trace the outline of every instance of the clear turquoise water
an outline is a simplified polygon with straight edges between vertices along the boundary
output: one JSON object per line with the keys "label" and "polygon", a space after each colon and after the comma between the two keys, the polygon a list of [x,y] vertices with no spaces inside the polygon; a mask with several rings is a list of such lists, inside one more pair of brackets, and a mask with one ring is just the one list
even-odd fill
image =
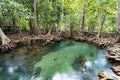
{"label": "clear turquoise water", "polygon": [[78,42],[71,40],[66,40],[68,41],[63,41],[59,43],[57,43],[51,47],[51,46],[43,48],[42,49],[38,47],[32,46],[30,48],[24,47],[19,48],[15,50],[9,54],[0,56],[0,80],[98,80],[97,75],[97,73],[104,70],[105,71],[110,72],[112,71],[108,68],[112,65],[108,63],[105,57],[107,54],[107,52],[103,49],[98,48],[92,45],[82,42]]}

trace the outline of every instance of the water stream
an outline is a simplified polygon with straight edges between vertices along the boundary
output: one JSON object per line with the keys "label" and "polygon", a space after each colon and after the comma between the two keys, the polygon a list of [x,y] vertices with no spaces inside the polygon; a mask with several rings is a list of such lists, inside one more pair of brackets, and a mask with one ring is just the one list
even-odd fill
{"label": "water stream", "polygon": [[47,46],[42,48],[38,46],[23,47],[16,49],[8,54],[4,55],[0,55],[0,80],[98,80],[97,76],[98,72],[103,71],[109,72],[111,73],[113,72],[109,69],[111,65],[106,59],[105,57],[107,54],[107,52],[103,49],[98,48],[94,46],[84,42],[78,42],[71,40],[67,40],[55,44],[51,46]]}

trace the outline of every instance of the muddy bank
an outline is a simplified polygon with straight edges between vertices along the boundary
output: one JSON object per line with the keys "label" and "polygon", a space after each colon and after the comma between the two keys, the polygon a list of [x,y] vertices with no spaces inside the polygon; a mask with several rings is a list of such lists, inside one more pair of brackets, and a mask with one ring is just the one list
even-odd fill
{"label": "muddy bank", "polygon": [[56,33],[54,33],[50,35],[49,34],[43,35],[36,35],[38,36],[32,35],[8,35],[8,36],[11,40],[11,42],[10,43],[6,45],[2,45],[0,46],[0,50],[1,52],[5,52],[13,49],[20,46],[28,46],[36,44],[34,45],[46,46],[44,45],[55,43],[57,41],[59,41],[71,38],[72,39],[79,41],[83,41],[91,43],[99,47],[102,47],[106,49],[109,53],[109,56],[108,54],[107,58],[112,64],[113,62],[113,67],[111,68],[115,74],[114,75],[109,73],[104,72],[104,71],[99,73],[98,75],[100,79],[101,80],[109,80],[107,79],[114,80],[120,80],[120,42],[118,36],[116,35],[101,34],[100,38],[98,38],[96,37],[96,33],[90,33],[84,32],[86,33],[77,32],[73,32],[71,36],[69,33],[63,33],[60,35]]}

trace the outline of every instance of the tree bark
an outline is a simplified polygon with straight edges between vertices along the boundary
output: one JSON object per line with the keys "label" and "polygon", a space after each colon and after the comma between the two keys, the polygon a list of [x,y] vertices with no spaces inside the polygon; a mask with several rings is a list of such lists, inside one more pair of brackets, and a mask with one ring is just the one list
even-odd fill
{"label": "tree bark", "polygon": [[33,27],[32,22],[33,21],[29,20],[29,24],[30,34],[33,34]]}
{"label": "tree bark", "polygon": [[106,15],[107,15],[106,13],[103,17],[102,22],[100,22],[101,24],[99,27],[97,38],[99,38],[102,31],[103,26],[106,19]]}
{"label": "tree bark", "polygon": [[82,28],[81,26],[82,32],[84,32],[85,24],[85,17],[86,11],[85,10],[86,6],[84,5],[83,13],[82,22]]}
{"label": "tree bark", "polygon": [[118,0],[117,1],[117,6],[116,4],[117,11],[116,20],[117,32],[120,36],[120,6],[119,8],[120,4],[119,6],[120,1]]}
{"label": "tree bark", "polygon": [[13,16],[12,20],[14,29],[14,33],[18,32],[17,31],[17,28],[15,18]]}
{"label": "tree bark", "polygon": [[38,23],[38,18],[37,14],[38,16],[37,11],[37,0],[34,0],[34,31],[35,29],[34,34],[36,34],[36,35],[40,33],[40,31]]}
{"label": "tree bark", "polygon": [[7,44],[11,41],[4,33],[0,27],[0,36],[2,39],[2,45],[6,45]]}
{"label": "tree bark", "polygon": [[71,22],[70,25],[70,30],[69,35],[70,33],[70,39],[72,36],[73,28],[73,24]]}

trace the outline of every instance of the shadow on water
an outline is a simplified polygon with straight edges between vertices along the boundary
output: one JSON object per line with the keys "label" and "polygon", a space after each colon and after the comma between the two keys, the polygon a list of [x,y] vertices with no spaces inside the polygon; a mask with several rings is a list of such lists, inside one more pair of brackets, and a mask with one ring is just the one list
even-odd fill
{"label": "shadow on water", "polygon": [[107,53],[104,49],[100,49],[92,45],[82,42],[78,42],[71,40],[66,40],[68,41],[63,41],[50,46],[45,46],[47,47],[42,48],[38,46],[31,46],[30,48],[24,47],[19,48],[13,51],[8,54],[3,56],[2,54],[0,57],[0,80],[98,80],[97,77],[97,73],[104,70],[112,73],[112,71],[108,68],[112,65],[108,63],[105,57],[107,54]]}

